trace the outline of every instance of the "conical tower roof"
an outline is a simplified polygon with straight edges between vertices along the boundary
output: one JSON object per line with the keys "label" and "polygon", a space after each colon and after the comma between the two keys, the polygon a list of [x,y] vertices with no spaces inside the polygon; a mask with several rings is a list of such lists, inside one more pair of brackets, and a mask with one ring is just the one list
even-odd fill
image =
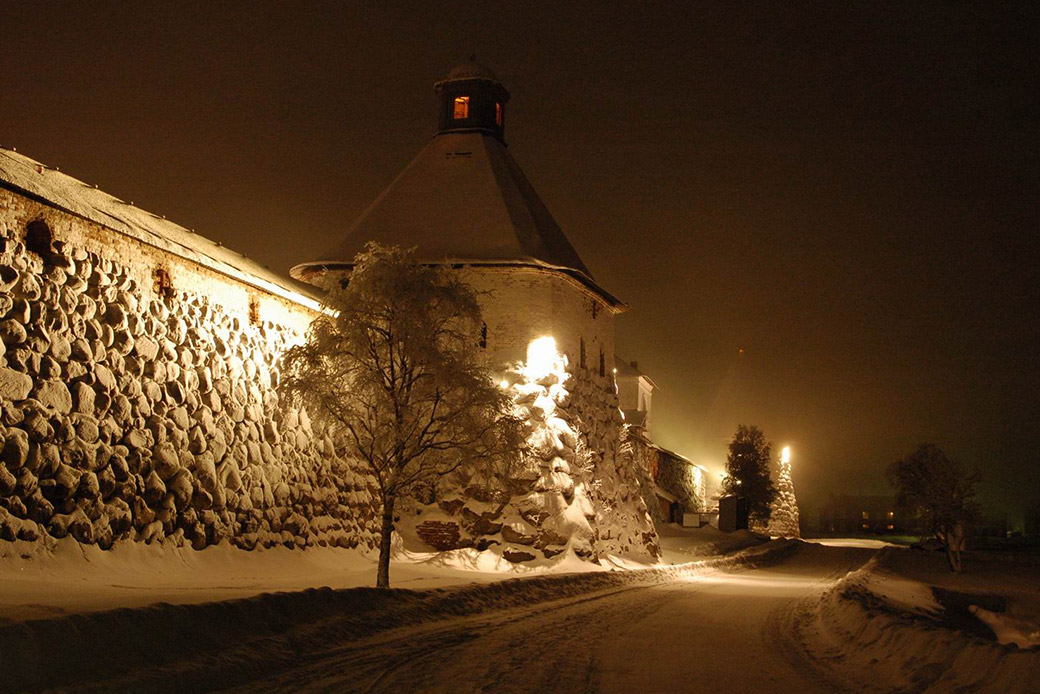
{"label": "conical tower roof", "polygon": [[[442,101],[440,131],[348,230],[342,242],[315,260],[292,268],[291,275],[306,280],[326,270],[347,269],[368,241],[416,249],[421,262],[478,265],[527,265],[562,271],[578,280],[619,310],[625,306],[595,283],[589,271],[504,144],[504,107],[509,95],[489,70],[471,62],[455,68],[448,78],[436,85]],[[457,102],[465,98],[465,111],[461,119]]]}

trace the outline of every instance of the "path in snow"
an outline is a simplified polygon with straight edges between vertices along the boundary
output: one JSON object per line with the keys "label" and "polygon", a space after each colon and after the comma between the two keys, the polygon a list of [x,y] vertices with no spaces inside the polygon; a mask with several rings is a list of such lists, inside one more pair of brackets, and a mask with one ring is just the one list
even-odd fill
{"label": "path in snow", "polygon": [[541,604],[386,632],[366,640],[330,647],[325,657],[266,679],[245,684],[239,691],[480,692],[587,692],[762,691],[835,692],[835,686],[823,681],[800,657],[784,632],[790,614],[802,599],[820,593],[838,579],[860,566],[874,554],[871,549],[802,545],[783,563],[766,568],[713,573],[655,585],[630,585]]}

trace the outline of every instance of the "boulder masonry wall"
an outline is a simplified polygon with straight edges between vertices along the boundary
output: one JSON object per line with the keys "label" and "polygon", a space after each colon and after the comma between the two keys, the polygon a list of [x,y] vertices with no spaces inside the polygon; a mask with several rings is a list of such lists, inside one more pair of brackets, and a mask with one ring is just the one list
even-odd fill
{"label": "boulder masonry wall", "polygon": [[301,340],[317,304],[288,283],[272,293],[270,280],[249,281],[248,272],[221,273],[219,260],[204,264],[189,247],[181,254],[176,243],[149,243],[146,234],[127,234],[16,191],[0,189],[0,540],[34,540],[49,534],[107,547],[118,539],[183,542],[199,549],[226,539],[238,547],[330,545],[367,548],[375,545],[374,479],[334,456],[330,442],[302,411],[279,406],[277,356],[286,345]]}

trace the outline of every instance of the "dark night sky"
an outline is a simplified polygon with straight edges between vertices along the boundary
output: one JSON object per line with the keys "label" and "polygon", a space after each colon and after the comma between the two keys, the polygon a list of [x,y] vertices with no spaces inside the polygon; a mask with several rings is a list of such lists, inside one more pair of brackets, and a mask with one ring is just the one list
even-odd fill
{"label": "dark night sky", "polygon": [[1005,498],[1015,507],[1040,495],[1040,445],[1038,175],[1038,29],[1025,4],[924,3],[629,4],[620,12],[592,2],[580,9],[533,9],[534,3],[477,3],[370,10],[333,2],[175,4],[0,2],[0,142],[285,271],[334,244],[351,222],[421,148],[435,130],[433,83],[474,50],[513,93],[506,136],[513,152],[599,282],[633,307],[618,322],[618,352],[655,378],[654,433],[658,440],[717,470],[737,422],[759,424],[771,440],[794,446],[796,491],[809,504],[832,492],[885,492],[884,466],[925,440],[938,444],[954,457],[984,469],[987,503]]}

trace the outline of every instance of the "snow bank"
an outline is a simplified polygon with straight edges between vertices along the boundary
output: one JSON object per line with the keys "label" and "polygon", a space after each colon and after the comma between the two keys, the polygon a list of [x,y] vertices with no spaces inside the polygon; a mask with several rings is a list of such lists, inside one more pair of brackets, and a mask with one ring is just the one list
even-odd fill
{"label": "snow bank", "polygon": [[[957,610],[950,596],[960,596],[963,601],[993,599],[993,595],[966,596],[893,572],[891,565],[922,559],[918,553],[887,547],[859,571],[852,572],[812,603],[805,605],[790,625],[806,656],[835,678],[868,691],[892,690],[922,692],[974,691],[1032,693],[1040,690],[1040,648],[1020,648],[983,637],[989,632],[965,610]],[[987,617],[985,609],[977,606],[971,612],[985,623],[1001,621]],[[1005,624],[1007,635],[1022,628],[1020,623]]]}
{"label": "snow bank", "polygon": [[0,672],[4,673],[3,686],[15,690],[68,686],[161,691],[212,689],[231,686],[318,656],[330,648],[345,649],[351,643],[390,629],[448,618],[530,605],[598,591],[612,591],[673,580],[724,568],[760,566],[783,559],[798,543],[779,541],[735,555],[689,564],[636,571],[614,571],[542,576],[433,590],[323,589],[259,595],[253,598],[195,605],[160,604],[145,608],[117,610],[0,626]]}
{"label": "snow bank", "polygon": [[736,551],[761,544],[769,539],[743,529],[728,534],[709,525],[698,528],[682,528],[672,524],[663,524],[658,527],[663,562],[677,564]]}

